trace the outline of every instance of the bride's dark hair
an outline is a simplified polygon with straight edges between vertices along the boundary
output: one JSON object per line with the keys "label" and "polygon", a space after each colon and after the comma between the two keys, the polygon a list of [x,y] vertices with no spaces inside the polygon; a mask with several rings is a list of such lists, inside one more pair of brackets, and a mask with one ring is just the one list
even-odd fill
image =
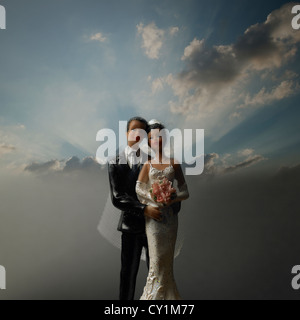
{"label": "bride's dark hair", "polygon": [[150,125],[149,124],[148,130],[149,130],[148,132],[152,131],[150,130],[153,129],[157,129],[161,130],[166,128],[165,127],[162,123],[155,123]]}

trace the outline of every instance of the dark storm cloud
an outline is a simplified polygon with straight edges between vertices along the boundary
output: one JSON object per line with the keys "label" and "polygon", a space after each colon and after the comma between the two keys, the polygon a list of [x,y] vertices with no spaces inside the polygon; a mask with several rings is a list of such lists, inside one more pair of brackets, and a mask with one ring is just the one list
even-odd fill
{"label": "dark storm cloud", "polygon": [[[186,62],[185,69],[176,75],[170,74],[164,80],[172,89],[178,101],[169,101],[170,108],[173,113],[183,113],[188,115],[192,112],[203,115],[214,110],[231,110],[233,106],[240,102],[242,106],[249,105],[264,105],[276,100],[280,100],[291,95],[299,90],[298,80],[287,78],[283,81],[275,81],[274,75],[276,71],[278,80],[286,70],[282,71],[280,68],[296,56],[300,39],[300,33],[291,27],[291,9],[294,3],[289,3],[270,13],[265,21],[251,26],[239,37],[235,43],[230,44],[210,46],[206,44],[205,39],[200,40],[196,38],[185,48],[182,60]],[[257,81],[257,76],[261,76],[262,90],[254,100],[249,99],[254,93],[249,92],[250,84]],[[234,113],[232,117],[237,117],[241,114]],[[280,95],[273,94],[273,91],[277,94],[279,89]],[[273,82],[273,89],[269,91]]]}
{"label": "dark storm cloud", "polygon": [[299,180],[300,174],[300,164],[297,165],[292,167],[286,166],[282,166],[278,171],[274,178],[274,181],[286,183],[292,183],[298,186],[299,188],[300,184],[300,178]]}
{"label": "dark storm cloud", "polygon": [[67,161],[63,170],[68,171],[77,170],[81,168],[81,166],[80,159],[78,157],[74,156],[72,158]]}
{"label": "dark storm cloud", "polygon": [[[230,165],[226,163],[226,159],[232,157],[232,154],[221,155],[214,153],[208,153],[210,154],[205,154],[204,159],[204,169],[202,174],[198,179],[207,179],[205,178],[211,179],[216,176],[219,176],[228,174],[244,168],[247,168],[267,159],[261,155],[254,155],[252,154],[248,155],[244,155],[244,159],[237,162]],[[238,155],[233,155],[235,159]]]}
{"label": "dark storm cloud", "polygon": [[290,3],[271,13],[265,22],[256,24],[249,27],[241,37],[233,45],[221,45],[210,47],[206,47],[204,40],[194,39],[191,43],[185,50],[184,55],[182,59],[187,61],[187,69],[178,75],[179,79],[189,82],[192,87],[198,87],[198,85],[217,86],[221,84],[229,83],[244,75],[245,70],[264,69],[278,67],[282,64],[289,55],[293,55],[295,49],[294,45],[300,41],[299,33],[291,27],[291,9],[294,5]]}
{"label": "dark storm cloud", "polygon": [[[98,164],[95,158],[91,157],[86,157],[81,160],[76,156],[72,156],[69,160],[65,161],[61,160],[52,160],[47,162],[41,163],[33,163],[26,166],[24,170],[27,171],[39,174],[50,174],[80,172],[92,173],[96,173],[100,170],[105,170],[107,166]],[[233,165],[227,166],[222,165],[220,162],[222,162],[222,156],[216,153],[210,153],[204,155],[204,169],[203,173],[201,177],[212,177],[217,174],[224,174],[235,171],[235,170],[248,167],[257,163],[265,159],[262,155],[254,155],[247,157],[242,161]],[[183,164],[183,168],[187,165]]]}
{"label": "dark storm cloud", "polygon": [[74,156],[68,160],[65,164],[64,168],[63,169],[64,171],[69,172],[75,170],[89,171],[98,170],[102,168],[104,168],[92,157],[85,157],[81,162],[80,159],[78,157]]}
{"label": "dark storm cloud", "polygon": [[60,173],[58,172],[65,173],[69,173],[75,171],[97,172],[100,168],[101,169],[105,168],[99,164],[93,157],[86,157],[81,160],[76,156],[72,156],[68,161],[62,160],[52,160],[47,162],[41,163],[37,163],[35,162],[26,166],[24,170],[37,173]]}
{"label": "dark storm cloud", "polygon": [[41,173],[47,171],[48,171],[54,168],[58,163],[58,161],[56,160],[52,160],[42,163],[40,163],[34,162],[28,165],[24,168],[25,171]]}
{"label": "dark storm cloud", "polygon": [[239,38],[236,44],[234,44],[234,50],[238,59],[253,62],[257,69],[261,69],[274,66],[272,65],[279,67],[289,54],[293,54],[294,46],[292,46],[300,41],[299,33],[291,27],[291,10],[295,3],[288,3],[281,8],[272,12],[264,23],[259,23],[248,28],[244,34],[244,35]]}
{"label": "dark storm cloud", "polygon": [[239,169],[246,168],[263,160],[265,160],[265,158],[263,156],[259,155],[254,155],[256,156],[251,156],[251,157],[243,161],[238,163],[235,165],[224,168],[223,173],[229,173],[235,171]]}
{"label": "dark storm cloud", "polygon": [[215,46],[211,48],[205,46],[204,40],[200,46],[198,40],[194,39],[186,49],[183,59],[188,61],[187,65],[187,69],[182,72],[178,75],[178,80],[188,83],[190,88],[195,88],[201,90],[197,87],[204,84],[208,87],[212,85],[215,86],[226,83],[229,83],[236,79],[241,73],[241,69],[244,64],[236,58],[235,54],[231,46]]}

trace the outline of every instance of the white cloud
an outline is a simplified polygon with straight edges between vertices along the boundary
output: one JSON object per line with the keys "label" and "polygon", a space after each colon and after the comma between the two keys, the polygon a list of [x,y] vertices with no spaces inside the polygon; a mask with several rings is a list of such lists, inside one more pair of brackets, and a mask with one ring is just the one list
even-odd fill
{"label": "white cloud", "polygon": [[179,32],[179,28],[177,27],[171,27],[170,29],[169,27],[169,32],[171,36],[173,36],[177,33]]}
{"label": "white cloud", "polygon": [[145,51],[145,53],[149,59],[158,59],[159,57],[159,52],[163,44],[164,34],[165,34],[164,30],[160,29],[156,26],[154,22],[153,22],[145,26],[141,23],[137,26],[138,33],[142,36],[143,41],[142,42],[142,47]]}
{"label": "white cloud", "polygon": [[283,81],[276,87],[272,90],[268,92],[267,93],[266,88],[262,88],[258,93],[251,98],[249,94],[246,96],[244,104],[240,105],[240,108],[242,108],[250,106],[261,106],[272,103],[272,102],[284,99],[296,93],[299,89],[299,85],[293,81],[291,80],[287,80]]}
{"label": "white cloud", "polygon": [[104,36],[103,35],[103,34],[99,32],[100,33],[98,33],[91,35],[89,39],[92,41],[104,42],[108,39]]}
{"label": "white cloud", "polygon": [[163,83],[163,79],[159,78],[158,78],[152,81],[152,92],[153,94],[161,91],[161,89],[162,91],[164,86]]}
{"label": "white cloud", "polygon": [[189,86],[188,83],[180,81],[180,79],[179,79],[172,74],[169,74],[169,75],[163,78],[163,79],[172,89],[175,96],[182,98],[188,95],[189,90]]}
{"label": "white cloud", "polygon": [[189,58],[196,52],[201,52],[204,47],[204,39],[200,40],[199,40],[196,38],[194,38],[192,42],[184,49],[184,54],[181,59],[181,60],[185,60]]}
{"label": "white cloud", "polygon": [[238,152],[239,155],[242,156],[249,156],[253,154],[254,153],[254,149],[248,149],[250,148],[246,149],[245,149]]}

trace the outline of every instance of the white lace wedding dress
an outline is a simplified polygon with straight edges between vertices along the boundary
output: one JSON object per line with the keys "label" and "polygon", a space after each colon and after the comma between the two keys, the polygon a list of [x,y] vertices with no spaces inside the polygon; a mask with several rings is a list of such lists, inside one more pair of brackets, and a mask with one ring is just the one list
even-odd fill
{"label": "white lace wedding dress", "polygon": [[[140,300],[181,300],[174,278],[173,269],[174,254],[178,225],[178,215],[173,213],[173,209],[169,206],[161,209],[162,213],[162,221],[157,221],[151,218],[146,217],[146,231],[148,242],[150,262],[149,271],[146,284]],[[149,205],[158,206],[152,199],[149,191],[152,184],[155,180],[159,180],[164,177],[173,182],[174,180],[175,172],[173,166],[166,167],[164,170],[159,170],[155,168],[150,163],[149,180],[148,184],[142,183],[138,181],[136,187],[137,196],[142,203]]]}

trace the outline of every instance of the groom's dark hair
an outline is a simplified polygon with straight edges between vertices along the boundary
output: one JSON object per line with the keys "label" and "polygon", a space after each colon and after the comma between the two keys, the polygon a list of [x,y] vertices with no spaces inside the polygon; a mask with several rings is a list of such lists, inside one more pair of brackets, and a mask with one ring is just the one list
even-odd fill
{"label": "groom's dark hair", "polygon": [[145,130],[148,134],[149,130],[149,126],[148,123],[144,118],[137,116],[130,118],[127,122],[127,132],[129,131],[130,123],[133,121],[138,121],[144,124],[145,124]]}

